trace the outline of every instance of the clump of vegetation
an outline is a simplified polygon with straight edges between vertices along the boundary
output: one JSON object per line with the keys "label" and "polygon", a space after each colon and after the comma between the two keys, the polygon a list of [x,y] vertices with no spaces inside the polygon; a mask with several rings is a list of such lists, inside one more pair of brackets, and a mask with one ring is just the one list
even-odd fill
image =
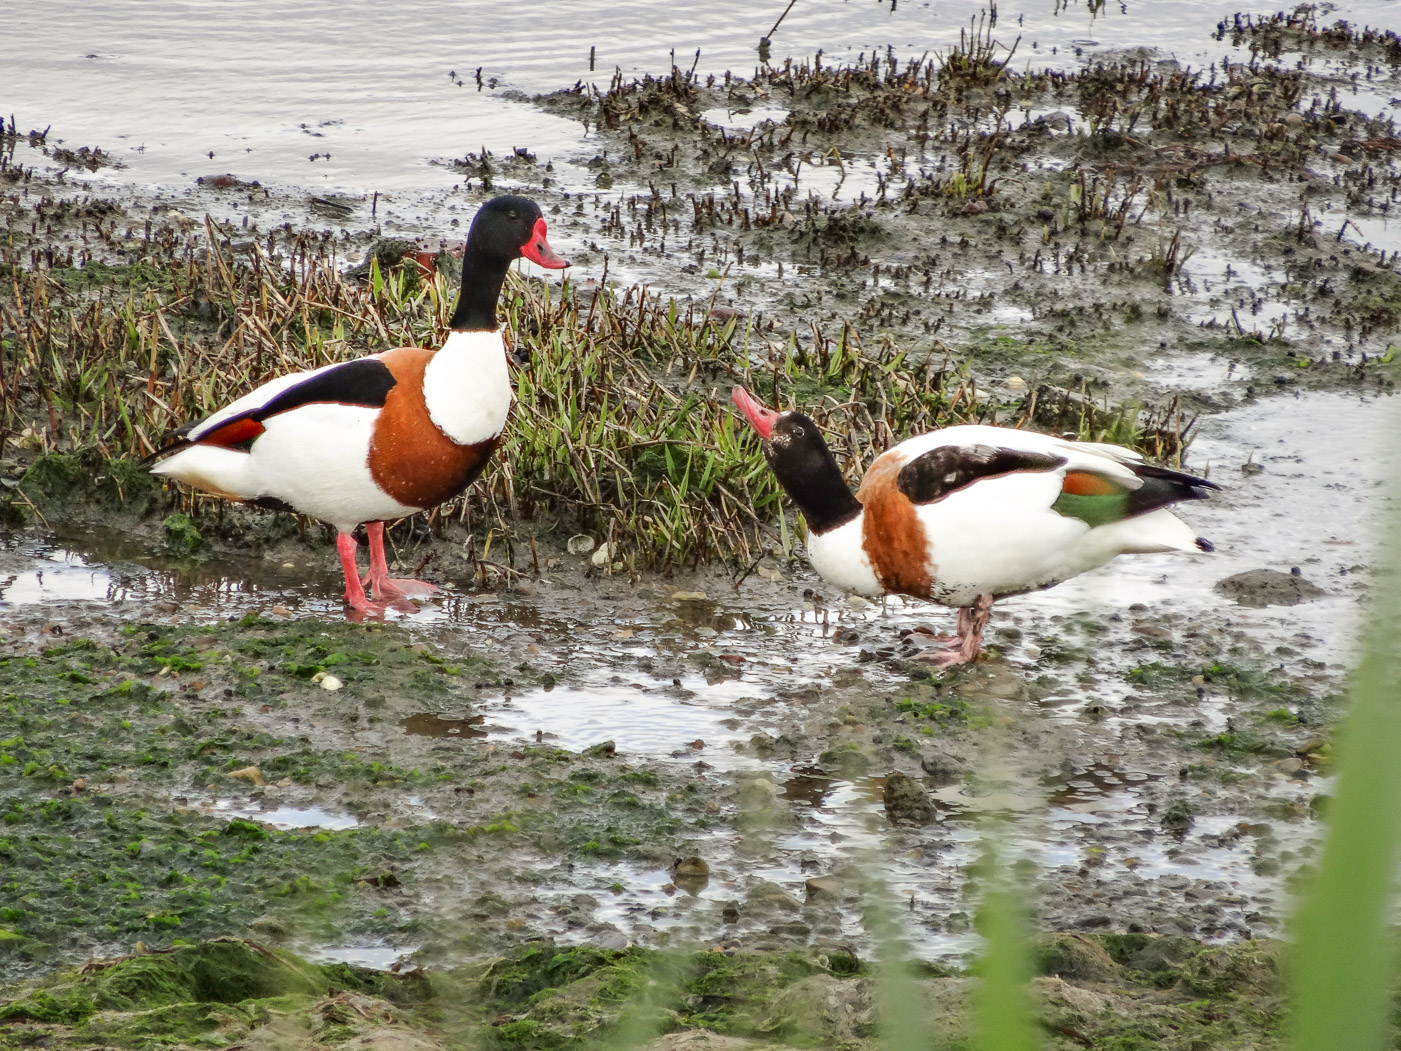
{"label": "clump of vegetation", "polygon": [[[986,414],[960,373],[931,361],[916,366],[889,341],[867,348],[846,328],[835,339],[818,332],[755,351],[743,318],[687,308],[640,290],[580,297],[571,285],[557,296],[541,285],[513,278],[503,303],[515,339],[517,407],[496,467],[467,496],[434,512],[438,521],[474,516],[509,542],[517,522],[560,518],[605,536],[639,564],[657,566],[719,556],[751,559],[781,507],[779,490],[748,431],[729,405],[729,388],[740,380],[764,392],[792,393],[836,431],[842,451],[862,462],[898,434]],[[164,281],[115,283],[91,293],[77,277],[83,270],[13,267],[9,301],[0,305],[9,329],[0,352],[0,419],[9,455],[33,462],[15,500],[64,496],[58,481],[88,474],[90,457],[121,462],[154,451],[169,428],[204,415],[271,376],[400,345],[437,345],[444,338],[455,292],[441,276],[426,280],[413,268],[385,271],[374,265],[364,288],[338,273],[325,245],[308,236],[239,253],[211,222],[206,251],[191,240],[153,240],[143,251]],[[166,531],[182,550],[198,548],[201,517],[218,505],[207,497],[180,495]]]}
{"label": "clump of vegetation", "polygon": [[[876,1048],[926,1045],[928,1040],[995,1049],[1029,1046],[1034,1017],[1057,1046],[1199,1047],[1251,1033],[1263,1048],[1276,1046],[1278,973],[1270,946],[1205,947],[1182,939],[1113,935],[1043,937],[1032,954],[1041,972],[1020,1012],[994,1015],[1005,1003],[974,1004],[977,986],[966,975],[932,967],[893,973],[839,949],[759,953],[596,949],[539,944],[465,968],[445,972],[390,974],[342,964],[315,964],[244,940],[224,939],[88,964],[79,970],[56,973],[0,1002],[0,1047],[143,1048],[159,1044],[199,1048],[283,1041],[291,1046],[516,1047],[645,1047],[663,1033],[751,1046]],[[982,1040],[971,1042],[970,1012],[980,1014]],[[897,986],[906,998],[894,1003],[889,995]],[[1025,1043],[1006,1042],[1011,1033],[1028,1039]]]}

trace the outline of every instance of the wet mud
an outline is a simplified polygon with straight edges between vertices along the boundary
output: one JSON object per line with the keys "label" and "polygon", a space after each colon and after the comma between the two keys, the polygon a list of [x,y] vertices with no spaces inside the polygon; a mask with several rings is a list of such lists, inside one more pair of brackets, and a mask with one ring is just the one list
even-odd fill
{"label": "wet mud", "polygon": [[[1398,91],[1393,41],[1285,19],[1219,28],[1240,58],[1207,72],[1136,54],[1071,74],[1016,74],[975,45],[958,64],[869,57],[851,65],[777,65],[752,78],[673,75],[515,100],[588,125],[582,180],[561,186],[530,156],[462,158],[463,187],[370,224],[296,196],[209,180],[177,198],[71,193],[41,143],[11,136],[0,194],[16,243],[7,265],[69,271],[73,296],[140,278],[138,241],[203,224],[227,240],[305,222],[344,265],[386,235],[447,236],[485,194],[519,188],[543,200],[583,282],[643,283],[687,305],[737,318],[743,363],[815,351],[826,332],[950,361],[1005,416],[1073,430],[1096,412],[1171,429],[1187,466],[1224,486],[1221,496],[1182,512],[1218,547],[1214,556],[1126,558],[1051,591],[998,604],[984,661],[933,676],[905,636],[952,613],[898,600],[875,605],[832,592],[786,551],[645,571],[595,555],[610,539],[566,520],[528,526],[539,557],[490,576],[459,536],[406,538],[401,562],[433,554],[447,593],[387,622],[346,622],[325,537],[265,514],[183,550],[167,497],[110,475],[122,513],[67,484],[0,550],[1,971],[9,981],[49,973],[47,991],[16,992],[0,1011],[0,1037],[124,1045],[122,1012],[152,1010],[153,1000],[114,1001],[72,964],[235,934],[276,950],[192,948],[134,956],[143,967],[195,952],[229,952],[304,976],[295,1025],[342,1040],[394,1028],[399,1047],[448,1046],[453,1027],[418,1012],[417,981],[490,990],[492,1015],[459,1020],[504,1042],[569,1041],[620,1021],[639,971],[677,954],[687,1027],[711,1029],[725,1045],[870,1039],[870,963],[888,949],[869,919],[873,901],[898,908],[907,951],[927,964],[930,1011],[958,1036],[988,837],[998,836],[1032,902],[1046,1030],[1065,1047],[1112,1036],[1108,1019],[1142,1011],[1136,1036],[1170,1048],[1177,1032],[1273,1047],[1278,982],[1275,955],[1298,879],[1307,877],[1329,791],[1331,745],[1378,552],[1393,516],[1393,347],[1401,311],[1394,228],[1395,130],[1365,99]],[[216,1021],[199,993],[174,992],[215,1047],[259,1026],[255,987]],[[42,459],[41,418],[30,443],[12,436],[3,466],[10,483]],[[802,1007],[818,997],[832,1007],[817,1032]],[[716,984],[768,991],[721,1002]],[[550,988],[558,1014],[524,1001]],[[428,973],[397,979],[359,967]]]}

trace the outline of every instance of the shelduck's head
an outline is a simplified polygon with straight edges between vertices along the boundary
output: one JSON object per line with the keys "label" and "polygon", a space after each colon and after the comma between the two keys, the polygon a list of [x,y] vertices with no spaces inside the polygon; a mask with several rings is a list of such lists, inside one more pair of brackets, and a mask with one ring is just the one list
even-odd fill
{"label": "shelduck's head", "polygon": [[468,247],[484,256],[499,260],[506,264],[523,257],[545,268],[561,269],[571,265],[550,247],[547,237],[547,224],[537,203],[523,196],[503,195],[486,202],[477,212],[468,235]]}
{"label": "shelduck's head", "polygon": [[732,389],[732,399],[761,438],[764,456],[780,483],[803,511],[811,528],[819,533],[850,520],[860,509],[815,421],[807,415],[792,411],[776,411],[764,407],[740,385]]}

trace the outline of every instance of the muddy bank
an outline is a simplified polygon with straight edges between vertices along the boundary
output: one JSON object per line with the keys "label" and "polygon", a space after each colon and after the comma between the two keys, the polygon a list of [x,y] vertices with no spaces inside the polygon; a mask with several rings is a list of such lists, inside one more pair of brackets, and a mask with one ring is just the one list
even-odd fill
{"label": "muddy bank", "polygon": [[[1242,61],[1196,71],[1145,53],[1106,60],[1077,74],[1016,73],[1002,65],[991,32],[968,51],[904,64],[882,54],[854,67],[791,63],[742,78],[617,78],[607,93],[579,88],[536,99],[539,106],[583,120],[611,147],[591,156],[599,187],[629,186],[608,217],[628,241],[610,260],[646,269],[648,255],[690,253],[694,275],[708,277],[717,301],[808,325],[852,318],[867,338],[883,333],[912,348],[936,352],[954,345],[985,381],[1045,381],[1123,397],[1154,394],[1143,364],[1187,352],[1241,370],[1253,387],[1391,381],[1367,372],[1398,324],[1397,235],[1388,220],[1399,177],[1389,161],[1394,125],[1366,110],[1351,110],[1330,62],[1346,32],[1319,44],[1311,15],[1233,30]],[[1368,91],[1398,81],[1391,50],[1353,37],[1356,59],[1367,64]],[[1202,391],[1197,405],[1221,407]]]}
{"label": "muddy bank", "polygon": [[[0,557],[0,793],[4,810],[0,944],[9,1038],[118,1044],[179,1015],[181,1039],[235,1042],[262,1031],[262,985],[214,1019],[202,992],[179,987],[168,1004],[103,1000],[64,970],[79,961],[234,934],[315,959],[425,969],[412,983],[295,962],[295,1031],[342,1040],[390,1025],[404,1046],[434,1046],[451,992],[405,1007],[393,989],[419,982],[486,982],[482,1025],[500,1042],[576,1041],[615,1021],[642,972],[680,952],[689,987],[670,1017],[727,1045],[871,1040],[872,902],[894,898],[914,956],[961,967],[975,951],[987,826],[996,817],[1036,915],[1050,1040],[1228,1040],[1270,1047],[1275,1023],[1274,940],[1311,859],[1329,792],[1331,740],[1386,511],[1397,286],[1394,255],[1355,234],[1385,220],[1395,178],[1388,128],[1333,97],[1306,25],[1240,31],[1241,63],[1202,75],[1136,56],[1071,78],[1001,70],[974,51],[958,69],[885,62],[770,70],[756,80],[667,78],[521,103],[580,113],[607,151],[588,185],[554,186],[531,156],[461,158],[464,186],[437,201],[322,204],[275,188],[198,184],[179,196],[77,194],[22,135],[8,140],[2,200],[15,240],[0,293],[6,378],[3,464],[12,524]],[[451,235],[485,194],[506,188],[540,196],[579,270],[577,296],[523,281],[512,288],[521,446],[454,512],[394,529],[395,560],[448,586],[417,613],[365,625],[343,621],[327,537],[316,525],[165,493],[127,462],[167,419],[194,414],[262,370],[427,340],[441,327],[444,288],[387,261],[364,287],[330,278],[387,233]],[[945,610],[854,602],[823,587],[802,562],[798,529],[722,404],[729,383],[743,376],[818,408],[853,473],[889,438],[964,414],[1160,445],[1226,488],[1187,515],[1219,548],[1213,559],[1139,558],[997,609],[985,662],[932,679],[903,637]],[[932,1010],[958,1039],[968,977],[928,970]],[[1396,75],[1383,43],[1346,33],[1336,42],[1385,91]],[[613,439],[628,468],[593,490],[575,459]],[[663,495],[702,475],[718,484],[682,503],[625,506],[642,481]],[[38,968],[51,973],[52,1017],[15,982]],[[590,298],[622,274],[666,290]],[[817,995],[836,1005],[817,1031],[803,1027]],[[707,975],[755,999],[715,1003]],[[580,428],[558,442],[548,421],[568,418]]]}
{"label": "muddy bank", "polygon": [[[250,929],[286,945],[440,965],[541,937],[600,945],[713,944],[744,951],[839,945],[870,952],[864,904],[883,887],[909,900],[911,945],[922,957],[957,957],[975,945],[969,882],[982,850],[981,815],[1013,813],[1016,854],[1056,892],[1038,898],[1038,924],[1050,929],[1132,929],[1218,940],[1280,931],[1280,883],[1311,851],[1347,628],[1310,640],[1218,606],[1203,576],[1204,606],[1162,574],[1182,572],[1167,558],[1104,572],[1149,602],[1114,601],[1093,579],[998,612],[988,662],[932,681],[901,635],[937,613],[895,603],[888,612],[815,589],[804,567],[770,561],[739,583],[722,571],[696,571],[674,582],[597,575],[587,555],[510,587],[454,594],[395,624],[340,622],[329,567],[288,567],[274,580],[203,575],[146,553],[131,561],[89,562],[24,543],[11,549],[4,675],[17,733],[3,743],[10,784],[7,861],[19,880],[8,922],[21,965]],[[42,840],[82,853],[82,873],[58,874],[32,848]],[[1336,600],[1290,608],[1314,629],[1343,615]]]}

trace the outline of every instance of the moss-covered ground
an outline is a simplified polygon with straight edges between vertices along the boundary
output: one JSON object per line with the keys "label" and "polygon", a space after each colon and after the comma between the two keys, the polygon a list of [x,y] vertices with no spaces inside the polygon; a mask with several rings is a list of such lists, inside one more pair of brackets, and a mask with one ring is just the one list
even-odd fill
{"label": "moss-covered ground", "polygon": [[[84,1048],[365,1047],[407,1049],[480,1048],[727,1047],[874,1048],[893,1038],[882,1005],[883,971],[850,954],[678,952],[537,945],[449,972],[391,974],[344,965],[318,965],[241,940],[221,939],[88,964],[13,990],[0,1004],[0,1048]],[[1184,939],[1142,935],[1056,935],[1037,942],[1036,1006],[1044,1048],[1189,1049],[1278,1047],[1281,984],[1276,946],[1257,942],[1210,949]],[[968,1010],[976,977],[943,969],[913,968],[920,1046],[950,1050],[969,1046]]]}

